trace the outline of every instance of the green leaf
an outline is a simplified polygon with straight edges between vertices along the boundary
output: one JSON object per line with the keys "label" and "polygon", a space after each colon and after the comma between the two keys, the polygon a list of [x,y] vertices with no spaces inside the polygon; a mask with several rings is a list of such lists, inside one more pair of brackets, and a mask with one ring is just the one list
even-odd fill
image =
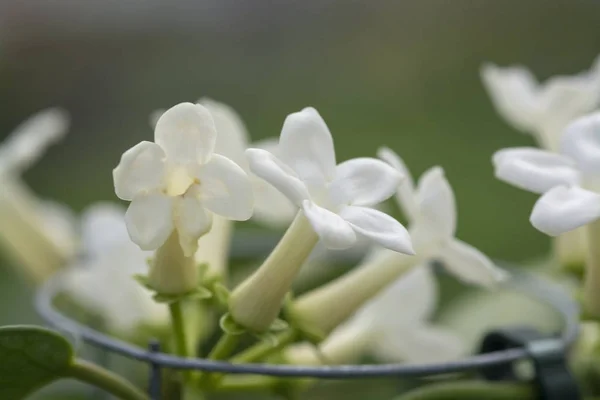
{"label": "green leaf", "polygon": [[53,331],[39,327],[31,326],[6,326],[0,328],[0,400],[20,400],[41,387],[66,376],[73,361],[73,350],[71,345],[64,337]]}
{"label": "green leaf", "polygon": [[235,322],[229,313],[225,313],[221,318],[219,323],[222,330],[226,333],[232,335],[240,335],[246,332],[246,329],[241,326]]}

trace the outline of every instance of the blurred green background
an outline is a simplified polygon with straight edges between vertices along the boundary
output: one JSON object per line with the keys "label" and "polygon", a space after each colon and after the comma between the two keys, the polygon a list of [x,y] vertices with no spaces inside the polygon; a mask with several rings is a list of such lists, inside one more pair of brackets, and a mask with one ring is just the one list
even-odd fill
{"label": "blurred green background", "polygon": [[[78,210],[97,200],[114,200],[111,171],[125,149],[152,136],[147,117],[152,110],[208,96],[231,105],[241,114],[254,140],[278,135],[285,116],[308,105],[318,108],[334,135],[339,160],[357,156],[373,156],[378,147],[385,144],[400,153],[416,176],[432,165],[442,165],[455,190],[460,214],[458,237],[484,250],[491,257],[514,261],[529,260],[549,250],[549,240],[530,226],[527,219],[535,196],[494,180],[490,157],[494,151],[504,147],[534,144],[532,139],[513,130],[496,115],[478,77],[482,62],[527,65],[541,80],[556,74],[574,73],[588,68],[600,50],[600,2],[592,0],[422,1],[159,1],[129,2],[31,1],[2,0],[0,10],[0,139],[34,111],[56,105],[66,108],[72,116],[72,128],[65,141],[55,147],[24,177],[40,195],[66,203]],[[7,262],[0,262],[0,324],[37,321],[30,305],[31,290]]]}

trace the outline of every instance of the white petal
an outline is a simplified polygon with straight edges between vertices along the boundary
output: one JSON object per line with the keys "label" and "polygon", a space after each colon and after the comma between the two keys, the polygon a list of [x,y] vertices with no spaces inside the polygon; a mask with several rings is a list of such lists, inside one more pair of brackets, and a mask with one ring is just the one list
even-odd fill
{"label": "white petal", "polygon": [[343,162],[336,167],[336,176],[330,187],[331,197],[336,204],[345,204],[361,206],[372,206],[380,203],[386,200],[395,193],[403,177],[400,173],[388,164],[382,161],[372,158],[357,158]]}
{"label": "white petal", "polygon": [[286,118],[282,130],[279,143],[282,160],[294,170],[303,181],[313,184],[323,184],[334,179],[336,162],[333,140],[328,128],[321,116],[314,108],[308,107],[299,112],[291,114]]}
{"label": "white petal", "polygon": [[340,216],[349,223],[356,232],[368,238],[378,244],[386,248],[405,254],[415,254],[408,231],[402,224],[390,216],[380,211],[364,207],[352,206],[348,206],[341,209]]}
{"label": "white petal", "polygon": [[304,213],[315,231],[323,242],[326,247],[332,249],[344,249],[353,246],[357,241],[356,236],[351,226],[343,219],[340,216],[313,203],[306,199],[302,205]]}
{"label": "white petal", "polygon": [[291,201],[275,188],[263,180],[252,174],[249,177],[253,188],[255,200],[255,206],[253,215],[253,219],[261,223],[274,227],[281,227],[289,225],[297,213],[298,209]]}
{"label": "white petal", "polygon": [[248,146],[249,138],[246,127],[240,117],[234,109],[227,105],[208,98],[201,98],[198,103],[207,108],[213,118],[217,132],[217,137],[214,151],[232,160],[245,169],[247,163],[244,152]]}
{"label": "white petal", "polygon": [[404,178],[397,189],[396,196],[396,200],[404,215],[409,221],[413,221],[415,219],[418,212],[418,206],[416,202],[415,184],[411,175],[403,160],[392,150],[386,147],[378,149],[377,156],[399,171]]}
{"label": "white petal", "polygon": [[407,326],[401,330],[392,330],[384,331],[377,340],[373,341],[373,352],[380,359],[385,362],[429,363],[444,362],[456,360],[465,354],[465,346],[459,337],[455,334],[445,329],[428,325],[421,326]]}
{"label": "white petal", "polygon": [[113,177],[116,195],[123,200],[131,200],[138,194],[143,193],[161,188],[164,184],[166,174],[165,161],[164,163],[165,154],[161,147],[154,143],[146,141],[143,141],[125,152],[122,156],[119,164],[113,171]]}
{"label": "white petal", "polygon": [[299,208],[304,200],[310,198],[307,187],[299,178],[294,171],[272,154],[264,150],[256,149],[247,149],[246,153],[251,171],[257,176],[273,186],[288,198],[294,204]]}
{"label": "white petal", "polygon": [[545,193],[536,203],[531,214],[530,219],[533,226],[539,230],[551,236],[556,236],[592,222],[600,217],[600,195],[576,186],[568,187],[562,186],[558,186]]}
{"label": "white petal", "polygon": [[249,219],[252,215],[254,202],[252,188],[249,178],[242,168],[226,157],[216,154],[214,154],[207,163],[201,166],[197,171],[195,175],[199,182],[199,199],[207,209],[219,215],[229,219],[243,221]]}
{"label": "white petal", "polygon": [[16,171],[21,171],[30,166],[38,160],[48,147],[62,138],[68,129],[69,119],[67,114],[63,110],[52,108],[37,113],[18,126],[13,132],[2,144],[0,148],[0,172],[9,170]]}
{"label": "white petal", "polygon": [[600,111],[581,118],[572,123],[565,129],[561,142],[561,152],[576,161],[579,169],[586,173],[595,174],[600,174]]}
{"label": "white petal", "polygon": [[472,246],[464,242],[455,239],[443,250],[439,256],[447,270],[448,270],[461,280],[467,283],[487,287],[492,287],[507,279],[508,275],[505,271],[499,268],[484,254]]}
{"label": "white petal", "polygon": [[110,251],[115,246],[130,241],[125,223],[125,208],[117,204],[106,202],[100,202],[87,207],[83,212],[81,219],[83,245],[86,253],[93,255],[99,255]]}
{"label": "white petal", "polygon": [[547,151],[534,148],[521,147],[519,148],[509,148],[501,150],[495,153],[493,157],[493,162],[495,169],[495,175],[499,179],[522,189],[541,194],[554,187],[560,185],[576,184],[579,180],[579,174],[573,161],[567,157]]}
{"label": "white petal", "polygon": [[127,227],[131,240],[137,244],[142,250],[154,250],[161,246],[169,236],[173,229],[173,225],[172,198],[156,193],[136,196],[132,201],[126,213],[125,218]]}
{"label": "white petal", "polygon": [[424,173],[419,180],[417,192],[417,202],[419,209],[419,213],[418,218],[415,222],[420,228],[426,230],[430,234],[444,239],[453,237],[456,230],[456,207],[454,194],[450,185],[445,177],[443,169],[439,167],[433,167]]}
{"label": "white petal", "polygon": [[165,152],[170,163],[181,165],[205,163],[214,151],[217,133],[213,119],[209,111],[203,106],[190,103],[180,103],[167,110],[158,120],[155,129],[155,141]]}
{"label": "white petal", "polygon": [[374,328],[382,328],[389,329],[389,325],[398,326],[405,326],[426,321],[434,314],[437,303],[438,289],[434,274],[428,265],[418,265],[392,283],[379,294],[363,306],[356,314],[355,318],[365,321],[370,321]]}
{"label": "white petal", "polygon": [[149,124],[152,129],[154,129],[155,128],[158,121],[162,115],[167,110],[163,109],[158,109],[151,112],[151,113],[149,117]]}
{"label": "white petal", "polygon": [[535,78],[530,71],[522,67],[510,67],[502,68],[492,64],[485,64],[481,69],[481,77],[485,87],[487,90],[498,113],[518,130],[531,133],[537,129],[540,121],[538,94],[538,85]]}
{"label": "white petal", "polygon": [[206,212],[200,200],[195,196],[193,190],[183,196],[176,199],[175,208],[175,225],[177,229],[181,246],[185,256],[191,256],[197,250],[199,238],[211,229],[212,222],[212,218],[211,214]]}
{"label": "white petal", "polygon": [[[78,226],[79,222],[71,209],[65,205],[55,202],[46,200],[39,203],[39,209],[41,216],[41,222],[47,233],[49,238],[54,244],[67,258],[75,256],[80,245],[79,240],[79,235]],[[4,180],[3,184],[7,183]],[[3,188],[5,190],[6,184]]]}

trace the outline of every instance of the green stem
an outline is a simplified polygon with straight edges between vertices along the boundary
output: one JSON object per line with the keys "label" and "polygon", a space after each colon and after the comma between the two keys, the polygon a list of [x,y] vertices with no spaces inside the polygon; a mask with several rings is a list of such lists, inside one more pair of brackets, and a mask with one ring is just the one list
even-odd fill
{"label": "green stem", "polygon": [[588,237],[588,250],[586,267],[585,271],[583,301],[584,299],[584,311],[595,318],[600,318],[600,244],[600,220],[586,225]]}
{"label": "green stem", "polygon": [[101,388],[119,398],[125,400],[148,400],[147,396],[135,386],[121,377],[96,365],[83,360],[75,360],[67,372],[68,376]]}
{"label": "green stem", "polygon": [[[188,344],[186,336],[186,332],[183,315],[183,306],[181,301],[176,301],[169,304],[169,308],[171,316],[173,333],[175,345],[176,354],[181,357],[188,357]],[[185,381],[188,381],[191,377],[191,371],[185,371],[181,373]]]}
{"label": "green stem", "polygon": [[[235,349],[242,335],[234,335],[226,333],[223,333],[216,345],[212,349],[207,358],[210,360],[223,360],[229,357],[229,356]],[[198,376],[198,383],[201,387],[206,386],[214,387],[222,375],[220,374],[214,374],[200,373]]]}
{"label": "green stem", "polygon": [[251,347],[239,353],[231,359],[231,363],[249,363],[262,361],[269,356],[279,351],[296,339],[297,335],[297,331],[294,329],[290,329],[277,336],[278,343],[274,346],[265,341],[258,343]]}
{"label": "green stem", "polygon": [[264,376],[229,376],[224,378],[216,389],[217,391],[238,392],[242,392],[246,393],[250,391],[258,391],[263,392],[274,387],[278,384],[278,380],[276,378]]}
{"label": "green stem", "polygon": [[410,392],[395,398],[395,400],[454,400],[458,399],[465,400],[478,400],[482,399],[491,400],[535,400],[539,397],[532,386],[528,384],[518,383],[495,383],[480,381],[459,381],[457,382],[451,382],[435,383],[410,391]]}

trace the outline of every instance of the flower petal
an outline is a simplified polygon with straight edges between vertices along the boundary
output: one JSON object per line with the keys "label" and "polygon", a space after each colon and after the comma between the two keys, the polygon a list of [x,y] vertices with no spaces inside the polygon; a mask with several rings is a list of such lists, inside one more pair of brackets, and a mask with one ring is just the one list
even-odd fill
{"label": "flower petal", "polygon": [[82,230],[82,239],[85,252],[93,256],[97,256],[101,254],[109,252],[112,248],[125,242],[131,243],[127,231],[125,223],[125,209],[120,205],[108,202],[100,202],[87,207],[84,211],[81,218]]}
{"label": "flower petal", "polygon": [[399,172],[404,178],[397,189],[396,196],[396,200],[398,204],[408,221],[411,222],[415,219],[418,212],[418,206],[416,202],[416,194],[414,181],[407,167],[401,158],[392,150],[386,147],[383,147],[378,150],[377,155],[378,157],[389,164]]}
{"label": "flower petal", "polygon": [[226,157],[217,154],[213,154],[209,161],[196,170],[195,176],[200,181],[198,194],[200,200],[206,208],[215,213],[226,218],[234,220],[243,221],[249,219],[252,215],[254,202],[252,188],[249,178],[242,168]]}
{"label": "flower petal", "polygon": [[255,198],[255,206],[253,215],[253,219],[261,223],[274,227],[281,227],[289,225],[297,213],[298,209],[291,201],[275,188],[263,180],[254,175],[250,175],[250,180],[252,185]]}
{"label": "flower petal", "polygon": [[244,152],[248,146],[249,136],[246,128],[242,120],[235,110],[227,105],[205,97],[200,99],[198,103],[207,108],[212,116],[217,130],[217,137],[214,151],[232,160],[246,170],[247,168],[247,163]]}
{"label": "flower petal", "polygon": [[131,240],[135,243],[143,250],[154,250],[161,246],[169,236],[173,229],[172,198],[166,196],[159,193],[152,193],[136,196],[132,201],[126,213],[125,218],[126,224]]}
{"label": "flower petal", "polygon": [[579,173],[575,167],[575,163],[567,157],[547,151],[534,148],[521,147],[519,148],[509,148],[501,150],[495,153],[492,160],[495,168],[495,176],[499,179],[522,189],[541,194],[558,185],[566,185],[575,184],[580,180]]}
{"label": "flower petal", "polygon": [[165,154],[161,147],[154,143],[146,141],[143,141],[125,152],[122,156],[119,164],[113,171],[113,176],[115,192],[118,197],[123,200],[132,200],[136,195],[161,188],[164,184],[166,175],[165,161],[164,163]]}
{"label": "flower petal", "polygon": [[190,103],[181,103],[165,111],[158,120],[155,129],[155,142],[162,147],[170,163],[181,165],[205,163],[214,151],[217,135],[215,124],[209,111],[203,106]]}
{"label": "flower petal", "polygon": [[211,229],[212,221],[212,215],[204,210],[204,205],[195,195],[194,191],[190,191],[183,196],[177,199],[175,205],[175,225],[178,232],[180,244],[183,250],[185,256],[191,256],[196,252],[198,245],[198,241],[202,235],[206,233]]}
{"label": "flower petal", "polygon": [[536,202],[529,220],[535,228],[551,236],[556,236],[592,222],[600,217],[600,195],[576,186],[569,187],[561,186],[557,186],[546,193]]}
{"label": "flower petal", "polygon": [[305,200],[302,205],[304,213],[315,231],[323,242],[326,247],[332,249],[345,249],[351,247],[356,243],[357,239],[353,229],[348,223],[338,215],[313,203],[309,200]]}
{"label": "flower petal", "polygon": [[261,178],[281,192],[284,195],[294,204],[299,208],[303,200],[311,198],[305,184],[299,178],[294,171],[272,154],[267,151],[258,149],[247,149],[246,153],[251,171],[257,176]]}
{"label": "flower petal", "polygon": [[289,115],[284,122],[279,143],[282,160],[293,169],[302,180],[311,184],[323,184],[332,180],[335,175],[336,160],[332,136],[325,122],[316,110],[310,106],[301,111]]}
{"label": "flower petal", "polygon": [[419,326],[407,326],[403,329],[389,330],[384,331],[379,335],[378,340],[373,340],[373,352],[375,356],[385,362],[431,363],[452,361],[461,358],[465,353],[465,346],[462,341],[457,335],[446,329],[429,325],[423,325]]}
{"label": "flower petal", "polygon": [[561,152],[576,161],[579,169],[585,173],[596,174],[600,173],[600,112],[597,112],[578,119],[572,123],[565,129],[561,142]]}
{"label": "flower petal", "polygon": [[419,180],[417,192],[417,202],[419,209],[419,214],[418,218],[415,222],[421,230],[425,230],[428,234],[445,239],[453,237],[456,230],[456,221],[457,217],[454,193],[444,174],[444,170],[440,167],[433,167],[424,173]]}
{"label": "flower petal", "polygon": [[398,171],[385,162],[372,158],[357,158],[343,162],[336,167],[336,176],[330,187],[330,192],[332,200],[337,204],[364,206],[372,206],[380,203],[386,200],[393,195],[401,182],[402,176]]}
{"label": "flower petal", "polygon": [[485,87],[497,111],[506,121],[510,123],[518,130],[531,133],[538,129],[539,119],[538,83],[529,70],[519,66],[502,68],[492,64],[485,64],[481,69],[481,77]]}
{"label": "flower petal", "polygon": [[492,287],[507,279],[508,275],[505,271],[499,268],[484,254],[472,246],[459,240],[455,239],[446,246],[439,256],[447,270],[464,282],[485,287]]}
{"label": "flower petal", "polygon": [[13,132],[2,144],[0,148],[0,173],[7,170],[16,171],[21,171],[27,168],[37,161],[49,146],[60,140],[64,136],[67,131],[69,123],[68,115],[63,110],[55,108],[50,108],[36,113],[16,128]]}
{"label": "flower petal", "polygon": [[402,253],[411,255],[415,254],[409,233],[402,224],[390,216],[380,211],[366,207],[348,206],[342,209],[340,213],[341,218],[348,222],[356,232],[370,239],[376,243],[386,248]]}

